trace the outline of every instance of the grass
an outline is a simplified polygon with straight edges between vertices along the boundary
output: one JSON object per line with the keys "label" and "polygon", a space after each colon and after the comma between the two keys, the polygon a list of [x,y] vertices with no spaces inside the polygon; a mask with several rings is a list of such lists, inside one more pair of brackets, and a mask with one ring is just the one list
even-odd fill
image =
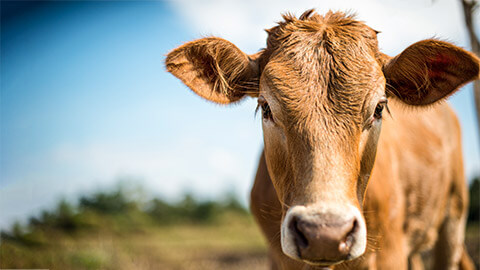
{"label": "grass", "polygon": [[75,269],[215,269],[219,268],[232,269],[266,269],[266,246],[260,233],[250,216],[228,213],[223,216],[214,224],[186,224],[162,226],[145,226],[138,230],[120,233],[105,229],[107,228],[78,232],[73,234],[56,231],[44,232],[44,242],[29,244],[15,240],[3,240],[0,246],[0,268],[22,268]]}
{"label": "grass", "polygon": [[[0,246],[0,268],[25,269],[99,269],[247,269],[268,269],[266,246],[264,240],[251,216],[232,213],[226,213],[213,224],[181,224],[177,225],[145,226],[139,229],[121,233],[106,228],[77,232],[72,234],[59,231],[53,231],[45,232],[42,240],[36,243],[27,243],[16,240],[3,240]],[[469,252],[475,262],[479,263],[480,239],[480,228],[478,224],[469,226],[466,235],[466,241]]]}

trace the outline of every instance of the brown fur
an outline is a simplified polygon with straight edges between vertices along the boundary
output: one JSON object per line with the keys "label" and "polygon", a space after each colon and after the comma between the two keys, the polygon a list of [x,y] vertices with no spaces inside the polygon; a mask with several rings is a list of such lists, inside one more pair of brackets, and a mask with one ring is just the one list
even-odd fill
{"label": "brown fur", "polygon": [[[251,209],[269,242],[272,269],[312,269],[318,267],[307,261],[295,260],[284,254],[285,248],[281,244],[280,228],[289,209],[298,205],[312,209],[324,205],[350,205],[362,210],[367,228],[367,247],[365,253],[356,259],[338,262],[329,268],[343,269],[422,269],[419,252],[430,249],[435,251],[435,269],[471,269],[472,264],[463,246],[463,238],[468,201],[463,170],[459,125],[454,113],[446,104],[425,107],[450,95],[460,86],[479,77],[479,61],[474,55],[448,43],[436,40],[427,40],[416,43],[394,58],[385,55],[378,50],[376,32],[352,16],[329,12],[324,17],[309,10],[298,19],[291,15],[285,15],[282,22],[268,30],[267,48],[249,57],[228,41],[217,38],[202,39],[188,43],[172,51],[166,58],[167,69],[203,98],[217,103],[226,104],[240,100],[245,95],[259,97],[259,103],[268,117],[263,120],[265,151],[261,158],[252,192]],[[385,100],[385,95],[389,98],[390,117],[385,113],[382,121],[373,113]],[[411,110],[408,105],[423,106],[421,110]]]}

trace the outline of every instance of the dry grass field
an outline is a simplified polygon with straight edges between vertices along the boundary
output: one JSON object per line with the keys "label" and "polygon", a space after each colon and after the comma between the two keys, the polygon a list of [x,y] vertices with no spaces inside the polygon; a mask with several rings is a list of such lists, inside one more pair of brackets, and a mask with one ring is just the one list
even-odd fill
{"label": "dry grass field", "polygon": [[82,197],[74,204],[61,200],[55,209],[43,212],[29,220],[27,224],[16,224],[9,230],[1,232],[0,253],[0,269],[7,269],[134,269],[267,269],[266,245],[252,217],[233,195],[227,197],[222,201],[199,201],[187,194],[183,200],[173,203],[168,203],[159,199],[153,199],[147,202],[139,202],[122,189],[100,192]]}
{"label": "dry grass field", "polygon": [[188,224],[161,226],[150,226],[120,233],[104,229],[89,230],[75,233],[67,233],[56,231],[46,232],[37,243],[27,243],[16,240],[3,239],[0,248],[0,268],[21,268],[28,269],[32,268],[53,269],[222,269],[266,269],[267,265],[265,244],[251,217],[229,214],[214,224]]}

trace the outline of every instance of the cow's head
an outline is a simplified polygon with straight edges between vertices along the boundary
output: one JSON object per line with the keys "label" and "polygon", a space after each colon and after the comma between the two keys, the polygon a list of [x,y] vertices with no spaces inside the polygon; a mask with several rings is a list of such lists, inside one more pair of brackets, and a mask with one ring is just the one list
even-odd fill
{"label": "cow's head", "polygon": [[284,253],[292,258],[319,265],[329,265],[361,256],[366,249],[366,224],[361,212],[363,199],[374,162],[383,115],[387,107],[387,99],[394,98],[409,105],[420,106],[428,105],[446,97],[463,84],[478,77],[479,71],[478,59],[470,53],[445,42],[434,40],[426,40],[413,44],[395,58],[389,57],[378,51],[376,31],[351,17],[340,13],[329,13],[322,17],[310,10],[298,18],[288,15],[275,27],[268,30],[267,48],[254,55],[247,55],[225,39],[205,38],[188,43],[169,53],[166,62],[167,69],[200,96],[216,103],[227,104],[238,101],[246,96],[257,97],[262,116],[267,167],[279,199],[283,206],[283,218],[281,230],[281,244]]}

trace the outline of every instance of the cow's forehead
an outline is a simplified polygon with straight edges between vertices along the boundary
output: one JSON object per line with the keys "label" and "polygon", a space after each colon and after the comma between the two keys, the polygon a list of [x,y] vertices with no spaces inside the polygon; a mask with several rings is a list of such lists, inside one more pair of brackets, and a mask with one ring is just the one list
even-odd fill
{"label": "cow's forehead", "polygon": [[302,43],[317,43],[322,42],[325,47],[333,49],[336,48],[341,48],[345,50],[352,50],[350,42],[356,43],[363,42],[373,50],[377,50],[377,42],[376,38],[377,32],[359,20],[356,20],[354,15],[349,15],[342,12],[329,12],[322,16],[310,10],[306,12],[298,18],[289,14],[283,15],[284,20],[279,22],[275,27],[266,30],[268,34],[267,43],[267,50],[283,50],[289,47],[293,47],[297,44]]}
{"label": "cow's forehead", "polygon": [[283,107],[285,113],[290,115],[289,119],[295,123],[319,120],[335,122],[342,122],[342,125],[360,124],[361,112],[366,98],[383,80],[383,76],[378,58],[378,50],[376,32],[369,27],[353,18],[342,13],[329,13],[323,16],[308,11],[298,19],[288,15],[284,16],[285,21],[270,29],[265,56],[269,58],[265,63],[262,76],[262,80]]}

